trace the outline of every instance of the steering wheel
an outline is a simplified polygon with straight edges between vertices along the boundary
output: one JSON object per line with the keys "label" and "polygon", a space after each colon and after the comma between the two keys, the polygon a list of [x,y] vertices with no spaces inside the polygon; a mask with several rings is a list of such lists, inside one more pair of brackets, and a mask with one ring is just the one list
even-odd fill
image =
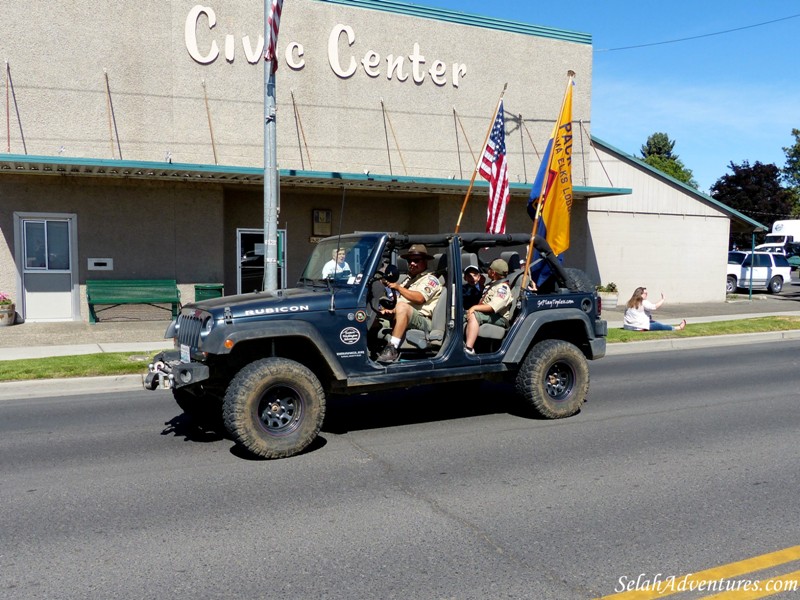
{"label": "steering wheel", "polygon": [[385,283],[392,283],[399,280],[399,271],[396,266],[390,264],[385,267],[383,271],[377,270],[370,279],[368,286],[367,307],[368,318],[367,319],[367,330],[371,328],[375,320],[382,309],[390,307],[386,304],[389,299],[386,295],[386,288]]}

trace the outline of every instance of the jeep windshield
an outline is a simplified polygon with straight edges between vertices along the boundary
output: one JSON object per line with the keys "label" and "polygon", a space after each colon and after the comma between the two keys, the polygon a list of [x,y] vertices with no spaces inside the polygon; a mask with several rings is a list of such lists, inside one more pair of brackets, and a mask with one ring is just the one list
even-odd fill
{"label": "jeep windshield", "polygon": [[322,241],[315,247],[299,280],[299,286],[326,284],[333,284],[339,286],[356,285],[360,283],[365,275],[365,267],[378,241],[375,236],[363,237],[349,235],[342,238],[328,238]]}

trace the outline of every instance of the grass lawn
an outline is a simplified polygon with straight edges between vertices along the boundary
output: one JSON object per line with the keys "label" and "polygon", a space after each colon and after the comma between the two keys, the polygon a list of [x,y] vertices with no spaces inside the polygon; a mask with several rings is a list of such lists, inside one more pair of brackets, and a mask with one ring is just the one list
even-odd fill
{"label": "grass lawn", "polygon": [[0,361],[0,381],[10,381],[57,378],[102,376],[146,373],[148,363],[157,351],[146,353],[104,353],[42,358],[38,359],[27,359]]}
{"label": "grass lawn", "polygon": [[736,320],[689,324],[681,331],[630,331],[619,328],[610,329],[607,338],[609,343],[620,343],[659,339],[695,337],[793,330],[800,329],[800,317],[792,316],[767,316]]}

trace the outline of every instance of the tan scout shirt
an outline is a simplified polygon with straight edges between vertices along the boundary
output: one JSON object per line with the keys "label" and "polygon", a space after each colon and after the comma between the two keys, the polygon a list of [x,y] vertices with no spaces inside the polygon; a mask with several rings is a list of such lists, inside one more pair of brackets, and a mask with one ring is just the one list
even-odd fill
{"label": "tan scout shirt", "polygon": [[511,309],[513,302],[511,290],[507,282],[503,281],[496,281],[491,283],[487,286],[481,299],[481,304],[485,304],[491,306],[494,312],[509,321],[511,317]]}
{"label": "tan scout shirt", "polygon": [[423,304],[410,303],[406,298],[401,296],[398,301],[409,302],[411,306],[418,310],[421,316],[431,318],[432,313],[439,299],[442,289],[441,285],[438,278],[430,272],[424,272],[413,278],[407,278],[402,285],[411,291],[415,291],[419,292],[424,296],[425,300]]}

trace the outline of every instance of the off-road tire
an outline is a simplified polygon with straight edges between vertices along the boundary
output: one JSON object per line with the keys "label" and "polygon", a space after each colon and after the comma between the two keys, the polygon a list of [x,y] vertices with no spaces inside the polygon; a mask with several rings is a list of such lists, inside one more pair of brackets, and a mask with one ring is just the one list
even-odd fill
{"label": "off-road tire", "polygon": [[594,284],[587,274],[583,270],[571,267],[567,267],[563,269],[569,278],[568,285],[572,291],[587,292],[594,292],[595,288]]}
{"label": "off-road tire", "polygon": [[223,404],[224,425],[234,440],[254,455],[266,458],[285,458],[301,452],[317,437],[325,416],[325,394],[317,377],[306,367],[294,361],[281,358],[267,358],[248,364],[233,378],[226,392]]}
{"label": "off-road tire", "polygon": [[563,340],[546,340],[536,344],[528,353],[516,377],[516,389],[524,401],[525,407],[549,419],[565,418],[574,415],[581,407],[588,393],[589,383],[589,370],[586,358],[576,346]]}
{"label": "off-road tire", "polygon": [[781,292],[783,287],[783,278],[779,276],[774,276],[769,280],[768,288],[769,292],[773,294],[777,294]]}
{"label": "off-road tire", "polygon": [[732,275],[728,275],[726,281],[726,293],[735,293],[737,288],[737,282],[736,277]]}

